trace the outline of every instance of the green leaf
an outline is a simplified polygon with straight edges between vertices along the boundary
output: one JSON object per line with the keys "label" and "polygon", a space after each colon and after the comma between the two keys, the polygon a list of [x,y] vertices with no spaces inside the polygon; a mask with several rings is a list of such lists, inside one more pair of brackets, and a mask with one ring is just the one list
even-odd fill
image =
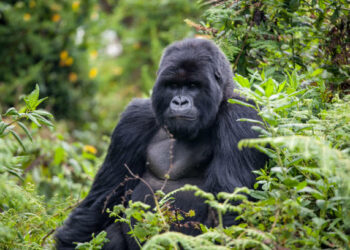
{"label": "green leaf", "polygon": [[62,164],[60,163],[64,160],[65,156],[65,152],[63,148],[64,147],[58,147],[55,149],[54,156],[54,164],[57,165]]}
{"label": "green leaf", "polygon": [[36,86],[34,90],[28,95],[25,97],[24,98],[25,103],[28,110],[30,111],[34,110],[38,101],[39,95],[39,87],[37,83]]}
{"label": "green leaf", "polygon": [[320,68],[316,69],[316,70],[312,72],[310,76],[313,77],[317,76],[323,72],[324,70],[321,68]]}
{"label": "green leaf", "polygon": [[269,97],[274,93],[274,89],[275,83],[273,79],[269,78],[264,84],[265,90],[265,94],[268,98]]}
{"label": "green leaf", "polygon": [[241,86],[243,87],[250,88],[250,83],[248,79],[240,75],[236,74],[235,75],[234,80]]}
{"label": "green leaf", "polygon": [[39,127],[41,127],[40,123],[39,123],[35,117],[31,114],[27,114],[27,117]]}
{"label": "green leaf", "polygon": [[44,124],[44,125],[53,127],[54,126],[53,123],[52,123],[48,120],[42,116],[34,112],[31,114],[33,116],[39,121]]}
{"label": "green leaf", "polygon": [[324,200],[318,199],[317,201],[316,199],[316,204],[320,209],[324,210],[326,207],[326,201]]}
{"label": "green leaf", "polygon": [[279,84],[277,92],[280,93],[284,88],[286,84],[286,81],[284,81],[280,84]]}
{"label": "green leaf", "polygon": [[17,141],[23,149],[25,152],[26,150],[26,149],[21,139],[17,133],[15,131],[11,130],[9,132],[14,136]]}
{"label": "green leaf", "polygon": [[53,118],[53,115],[47,111],[43,110],[36,110],[32,112],[38,114],[39,114],[39,115],[48,117],[49,118]]}
{"label": "green leaf", "polygon": [[40,105],[43,101],[47,99],[49,97],[45,97],[41,99],[36,102],[34,107],[32,108],[36,109],[38,105]]}
{"label": "green leaf", "polygon": [[252,105],[242,101],[235,99],[229,99],[228,102],[232,104],[237,104],[248,107],[253,108],[255,110],[256,108]]}
{"label": "green leaf", "polygon": [[32,137],[29,131],[25,125],[21,122],[18,121],[17,124],[21,127],[28,137],[29,137],[30,141],[33,141]]}
{"label": "green leaf", "polygon": [[257,90],[261,95],[265,96],[266,95],[265,91],[262,87],[258,85],[254,85],[255,90]]}
{"label": "green leaf", "polygon": [[304,182],[300,182],[296,187],[297,191],[301,190],[307,186],[307,181],[302,181]]}
{"label": "green leaf", "polygon": [[0,137],[4,132],[5,130],[8,126],[5,122],[1,121],[0,122]]}
{"label": "green leaf", "polygon": [[299,181],[297,179],[293,178],[287,178],[283,180],[283,183],[288,187],[294,187],[298,185],[299,183]]}
{"label": "green leaf", "polygon": [[237,119],[237,121],[244,122],[256,123],[261,125],[264,126],[264,123],[258,120],[251,119],[245,118],[239,118],[241,119]]}
{"label": "green leaf", "polygon": [[18,111],[13,107],[12,107],[8,109],[4,115],[4,116],[15,115],[19,115]]}

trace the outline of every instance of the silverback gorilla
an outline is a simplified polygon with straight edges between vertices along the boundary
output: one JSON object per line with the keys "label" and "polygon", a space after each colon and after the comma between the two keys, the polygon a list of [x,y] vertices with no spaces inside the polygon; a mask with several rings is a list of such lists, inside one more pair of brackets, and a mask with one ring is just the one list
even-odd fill
{"label": "silverback gorilla", "polygon": [[[135,99],[127,107],[113,133],[107,156],[95,179],[89,194],[71,214],[65,223],[56,233],[57,249],[74,249],[74,242],[85,242],[90,240],[92,234],[105,230],[110,241],[103,249],[138,249],[137,245],[127,233],[129,231],[126,225],[114,223],[114,218],[109,218],[104,208],[110,208],[126,200],[141,201],[152,204],[149,189],[141,182],[135,180],[125,181],[130,174],[125,165],[129,167],[133,173],[139,175],[155,190],[161,189],[167,173],[169,178],[163,191],[168,192],[187,184],[196,185],[205,190],[215,193],[222,191],[231,192],[237,187],[242,186],[252,187],[255,181],[255,176],[252,171],[263,167],[266,161],[266,156],[253,149],[238,150],[237,144],[241,139],[258,137],[257,133],[251,130],[251,123],[236,121],[241,118],[259,119],[255,111],[247,107],[228,103],[228,99],[234,96],[234,82],[229,62],[216,45],[211,41],[200,39],[188,39],[174,43],[166,48],[162,57],[151,99]],[[184,211],[195,210],[196,216],[190,219],[214,227],[210,219],[208,206],[190,192],[176,193],[173,206]],[[199,234],[197,229],[183,228],[178,230],[187,234]],[[224,225],[233,225],[234,215],[224,217]],[[126,195],[127,190],[132,190],[132,194]],[[170,158],[170,144],[173,152]]]}

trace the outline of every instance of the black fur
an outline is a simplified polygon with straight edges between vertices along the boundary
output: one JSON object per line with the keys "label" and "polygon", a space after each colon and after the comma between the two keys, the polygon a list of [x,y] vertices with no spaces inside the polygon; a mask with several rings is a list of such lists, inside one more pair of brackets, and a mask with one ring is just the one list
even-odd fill
{"label": "black fur", "polygon": [[[161,60],[157,79],[151,99],[136,99],[130,103],[122,115],[119,123],[113,133],[107,156],[95,179],[89,194],[85,199],[71,214],[65,223],[56,233],[57,245],[59,249],[71,249],[75,246],[72,242],[84,242],[91,239],[91,234],[106,230],[111,241],[105,249],[126,249],[135,247],[121,230],[123,225],[113,224],[113,220],[103,211],[106,200],[108,209],[122,202],[121,198],[128,189],[133,190],[138,185],[137,181],[128,181],[122,186],[126,176],[130,176],[123,164],[127,164],[133,173],[143,176],[147,158],[146,151],[150,142],[160,128],[165,127],[178,139],[196,142],[205,137],[210,143],[212,156],[206,164],[205,180],[200,187],[215,193],[221,191],[232,192],[235,187],[243,186],[252,187],[256,178],[252,171],[263,167],[266,161],[266,156],[252,149],[238,150],[237,144],[241,139],[258,137],[257,133],[250,129],[252,123],[236,122],[240,118],[259,119],[255,111],[243,106],[228,103],[227,99],[233,96],[234,85],[229,62],[218,48],[211,41],[196,39],[189,39],[172,44],[166,49]],[[189,115],[194,121],[173,119],[174,114],[180,115],[169,107],[174,96],[187,96],[191,103],[181,114]],[[199,203],[193,209],[201,210],[206,205]],[[232,217],[228,216],[224,224],[232,224]],[[243,99],[236,95],[235,98]]]}

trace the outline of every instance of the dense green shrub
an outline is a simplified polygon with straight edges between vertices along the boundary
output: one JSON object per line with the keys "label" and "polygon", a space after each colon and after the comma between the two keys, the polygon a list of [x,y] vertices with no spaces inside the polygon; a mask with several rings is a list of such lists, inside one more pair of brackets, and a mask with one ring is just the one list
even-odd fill
{"label": "dense green shrub", "polygon": [[[0,249],[42,249],[42,246],[53,246],[53,240],[51,236],[56,228],[60,225],[67,214],[78,203],[80,199],[86,195],[101,159],[97,155],[97,149],[91,145],[85,145],[78,142],[74,143],[65,141],[64,136],[56,132],[52,127],[52,115],[46,111],[37,108],[46,98],[39,99],[39,89],[38,84],[35,90],[29,95],[24,97],[25,106],[18,109],[10,108],[0,116]],[[42,125],[50,125],[51,129],[43,128]],[[30,123],[25,121],[30,119]]]}
{"label": "dense green shrub", "polygon": [[[349,2],[345,0],[338,1],[332,0],[314,0],[310,1],[288,0],[284,1],[276,0],[259,1],[251,0],[241,0],[237,1],[223,1],[213,5],[206,11],[203,23],[204,31],[212,35],[218,43],[224,50],[231,61],[235,72],[247,77],[250,70],[254,70],[258,68],[274,73],[274,79],[283,80],[286,70],[297,70],[303,72],[322,70],[323,78],[327,79],[327,83],[335,85],[349,84],[350,70],[350,44],[350,20],[349,16],[350,6]],[[211,3],[204,0],[203,3]]]}

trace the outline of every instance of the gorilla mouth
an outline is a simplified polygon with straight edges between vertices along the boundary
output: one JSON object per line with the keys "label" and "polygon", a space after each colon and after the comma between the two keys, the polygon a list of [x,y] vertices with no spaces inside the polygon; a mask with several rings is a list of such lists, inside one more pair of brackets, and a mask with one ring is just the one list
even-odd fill
{"label": "gorilla mouth", "polygon": [[180,115],[175,115],[177,116],[172,116],[170,117],[171,119],[180,120],[195,121],[196,119],[195,117]]}

